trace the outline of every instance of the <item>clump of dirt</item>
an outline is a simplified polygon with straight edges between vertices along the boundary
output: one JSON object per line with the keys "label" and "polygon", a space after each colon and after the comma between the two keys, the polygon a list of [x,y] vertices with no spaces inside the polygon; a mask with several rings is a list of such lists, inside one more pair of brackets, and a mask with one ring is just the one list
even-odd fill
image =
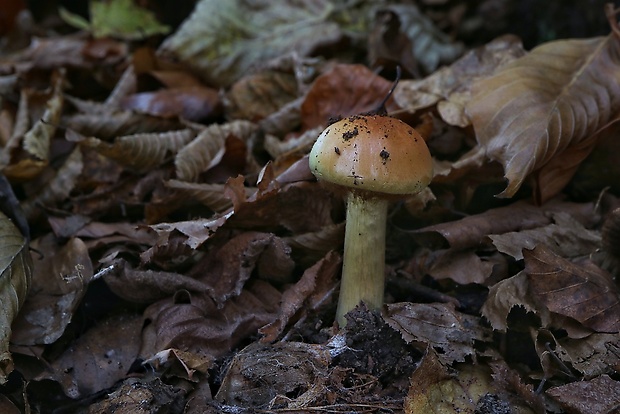
{"label": "clump of dirt", "polygon": [[335,362],[339,367],[350,368],[357,374],[369,374],[377,378],[383,389],[383,393],[390,395],[400,394],[407,391],[410,377],[422,355],[419,351],[404,341],[400,334],[387,325],[378,311],[371,311],[361,305],[346,315],[347,323],[345,330],[347,350],[340,354]]}

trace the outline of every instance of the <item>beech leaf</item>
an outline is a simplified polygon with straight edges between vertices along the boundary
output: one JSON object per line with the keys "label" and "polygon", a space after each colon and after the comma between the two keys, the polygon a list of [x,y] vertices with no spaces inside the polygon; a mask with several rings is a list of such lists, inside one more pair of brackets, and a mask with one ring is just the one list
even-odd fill
{"label": "beech leaf", "polygon": [[9,342],[11,335],[11,323],[15,318],[27,295],[32,275],[32,264],[27,240],[13,223],[4,213],[0,212],[0,301],[1,305],[0,310],[0,385],[5,383],[8,375],[13,369],[13,364],[9,349]]}
{"label": "beech leaf", "polygon": [[620,292],[609,274],[597,268],[587,268],[579,266],[561,257],[557,256],[542,244],[534,249],[523,251],[526,272],[528,276],[529,290],[532,295],[552,312],[575,319],[587,327],[599,332],[613,333],[620,331]]}
{"label": "beech leaf", "polygon": [[[578,155],[583,159],[589,151],[574,151],[574,147],[593,144],[595,140],[587,141],[615,119],[620,109],[620,30],[611,11],[607,17],[612,21],[612,32],[609,36],[575,40],[561,40],[545,43],[535,48],[528,54],[505,66],[494,75],[478,82],[473,87],[473,96],[467,107],[480,146],[486,150],[487,157],[502,164],[508,184],[500,197],[513,197],[528,175],[542,169],[556,158],[563,157],[565,152],[569,151],[573,166],[579,163],[573,158]],[[573,175],[574,167],[566,172],[565,183]],[[554,194],[544,194],[543,202]],[[560,186],[555,183],[556,192]]]}

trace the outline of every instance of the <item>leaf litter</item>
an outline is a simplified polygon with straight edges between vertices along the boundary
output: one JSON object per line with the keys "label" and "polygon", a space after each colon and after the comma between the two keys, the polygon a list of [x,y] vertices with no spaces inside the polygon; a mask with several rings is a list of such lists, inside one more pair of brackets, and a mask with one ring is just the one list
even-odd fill
{"label": "leaf litter", "polygon": [[[489,23],[474,19],[467,2],[421,2],[417,7],[396,2],[229,2],[199,1],[190,16],[181,16],[166,38],[169,21],[156,2],[131,3],[118,0],[105,3],[122,17],[111,23],[97,13],[90,23],[72,9],[60,13],[67,22],[86,31],[69,34],[62,20],[38,21],[27,31],[15,20],[12,34],[0,38],[0,227],[4,263],[0,277],[0,406],[6,412],[203,412],[604,413],[617,411],[620,314],[616,252],[617,162],[612,156],[617,106],[617,14],[611,5],[597,11],[609,21],[610,35],[545,41],[527,52],[518,36],[488,37]],[[334,323],[345,225],[343,195],[316,182],[309,169],[307,154],[318,135],[332,120],[376,109],[392,86],[397,64],[405,76],[386,105],[388,112],[422,131],[437,164],[435,179],[425,194],[391,203],[388,224],[386,305],[377,312],[362,304],[348,314],[346,328]],[[149,26],[136,31],[131,15],[145,18]],[[128,39],[150,38],[139,46]]]}

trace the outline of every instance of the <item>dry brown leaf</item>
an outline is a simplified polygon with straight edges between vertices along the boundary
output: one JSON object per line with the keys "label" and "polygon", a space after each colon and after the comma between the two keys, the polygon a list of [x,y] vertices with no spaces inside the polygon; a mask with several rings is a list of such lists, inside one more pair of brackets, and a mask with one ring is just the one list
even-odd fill
{"label": "dry brown leaf", "polygon": [[[165,186],[175,190],[175,197],[186,197],[195,200],[208,207],[215,212],[223,212],[232,206],[232,201],[226,195],[224,191],[225,185],[219,184],[196,183],[177,180],[167,180]],[[244,187],[247,197],[254,193],[256,189]]]}
{"label": "dry brown leaf", "polygon": [[[301,107],[302,129],[306,130],[320,127],[324,128],[328,123],[330,119],[354,115],[376,109],[385,98],[391,87],[391,82],[377,75],[365,66],[358,64],[337,64],[328,71],[317,78],[307,93]],[[395,109],[393,99],[389,99],[387,107],[388,111]]]}
{"label": "dry brown leaf", "polygon": [[394,93],[394,99],[400,107],[412,113],[421,109],[437,105],[437,109],[443,120],[449,124],[464,127],[470,124],[464,108],[471,95],[471,86],[474,81],[490,74],[495,70],[521,56],[525,53],[519,39],[514,36],[507,35],[494,40],[486,45],[468,52],[451,65],[439,69],[426,78],[418,80],[404,80],[399,83]]}
{"label": "dry brown leaf", "polygon": [[104,155],[122,164],[135,170],[144,172],[152,169],[163,163],[168,157],[172,157],[182,148],[196,137],[196,131],[189,129],[157,133],[148,133],[120,136],[110,143],[94,137],[85,138],[76,136],[78,134],[71,134],[70,140],[79,142],[81,146],[92,148]]}
{"label": "dry brown leaf", "polygon": [[551,223],[550,213],[557,212],[564,212],[588,228],[596,222],[593,203],[574,203],[557,200],[553,200],[540,208],[524,201],[520,201],[505,207],[495,208],[482,213],[459,220],[426,227],[413,232],[413,236],[416,241],[424,245],[439,248],[450,247],[456,249],[465,249],[479,246],[488,242],[488,236],[494,234],[503,234],[508,232],[535,228],[547,225]]}
{"label": "dry brown leaf", "polygon": [[317,287],[335,281],[337,275],[341,267],[341,257],[334,252],[330,252],[322,259],[312,266],[306,269],[299,281],[289,288],[283,293],[278,316],[275,321],[261,328],[259,331],[265,337],[261,338],[263,342],[273,342],[281,335],[287,325],[294,316],[298,312],[302,309],[310,297],[317,294]]}
{"label": "dry brown leaf", "polygon": [[[563,161],[552,159],[565,157],[568,150],[573,159],[565,160],[574,166],[583,159],[595,141],[592,137],[617,118],[620,108],[620,31],[613,10],[607,10],[612,30],[610,36],[579,40],[559,40],[540,45],[525,56],[505,66],[493,76],[478,82],[473,87],[474,94],[467,108],[480,146],[485,149],[488,157],[503,164],[508,186],[499,196],[512,197],[522,185],[528,175],[549,166],[553,167]],[[555,194],[543,191],[539,199],[544,202]],[[573,168],[563,174],[565,184],[574,172]],[[560,187],[556,184],[552,190],[556,191]],[[575,148],[583,148],[577,153]]]}
{"label": "dry brown leaf", "polygon": [[482,257],[476,254],[475,249],[462,250],[450,249],[430,253],[425,270],[428,274],[437,280],[448,278],[460,284],[465,285],[471,283],[483,284],[491,275],[493,271],[494,261],[486,257]]}
{"label": "dry brown leaf", "polygon": [[191,142],[179,150],[175,158],[176,176],[179,180],[188,181],[196,181],[199,175],[220,163],[226,152],[226,141],[229,136],[234,136],[243,141],[249,140],[258,130],[258,126],[248,121],[239,120],[220,125],[214,124],[208,127],[204,130]]}
{"label": "dry brown leaf", "polygon": [[550,317],[547,312],[540,312],[532,297],[528,293],[528,285],[526,272],[522,271],[516,275],[501,281],[491,287],[487,298],[481,310],[481,314],[490,322],[492,328],[501,332],[506,332],[508,328],[508,324],[507,319],[510,312],[513,308],[518,306],[529,312],[538,312],[541,322],[543,326],[549,326]]}
{"label": "dry brown leaf", "polygon": [[118,413],[147,414],[150,410],[155,410],[163,412],[170,412],[176,410],[176,408],[184,405],[184,392],[179,388],[165,383],[159,378],[128,378],[121,383],[114,391],[107,394],[105,398],[90,405],[87,409],[94,414],[100,414],[113,412]]}
{"label": "dry brown leaf", "polygon": [[573,414],[610,414],[618,411],[620,407],[620,382],[612,379],[607,374],[587,381],[580,381],[560,386],[554,387],[545,392],[557,401],[566,412]]}
{"label": "dry brown leaf", "polygon": [[35,100],[35,91],[26,92],[22,91],[20,106],[20,111],[25,112],[24,116],[36,119],[28,129],[22,133],[21,129],[26,126],[18,122],[14,131],[1,156],[0,164],[6,176],[12,179],[26,180],[37,177],[49,163],[51,141],[59,124],[64,104],[63,88],[64,84],[64,72],[52,75],[50,91],[43,93],[39,98],[45,99],[42,115],[37,113],[29,100]]}
{"label": "dry brown leaf", "polygon": [[453,304],[436,303],[430,304],[399,303],[395,304],[387,304],[384,318],[391,327],[401,334],[406,343],[413,343],[418,347],[426,348],[427,345],[437,350],[441,350],[437,357],[443,364],[451,364],[455,362],[464,362],[466,358],[475,356],[474,341],[489,341],[489,332],[481,326],[479,318],[456,311]]}
{"label": "dry brown leaf", "polygon": [[19,310],[22,306],[28,292],[32,275],[32,264],[30,255],[28,251],[28,243],[27,239],[4,213],[0,212],[0,239],[2,248],[0,258],[0,301],[2,305],[0,309],[0,384],[5,384],[8,375],[13,369],[13,363],[9,349],[9,341],[11,337],[11,324],[16,317]]}
{"label": "dry brown leaf", "polygon": [[385,60],[403,64],[405,69],[415,75],[422,73],[431,73],[441,65],[449,63],[461,55],[464,49],[463,44],[452,41],[449,36],[438,29],[427,15],[420,12],[417,6],[413,4],[391,4],[376,9],[373,34],[369,40],[369,50],[370,60],[374,67],[383,64]]}
{"label": "dry brown leaf", "polygon": [[[249,279],[260,260],[261,256],[274,241],[277,237],[272,234],[247,231],[234,237],[220,247],[214,248],[188,272],[188,276],[200,281],[207,287],[209,294],[219,307],[232,297],[240,295],[245,284]],[[287,270],[292,273],[290,265]]]}
{"label": "dry brown leaf", "polygon": [[492,240],[494,245],[500,252],[511,255],[517,260],[523,259],[523,249],[531,249],[540,244],[546,245],[555,253],[563,257],[570,258],[589,255],[601,247],[601,237],[599,233],[586,228],[579,222],[563,211],[553,211],[548,214],[553,219],[553,223],[532,229],[506,233],[497,235],[493,234],[487,236]]}
{"label": "dry brown leaf", "polygon": [[155,116],[166,118],[174,118],[178,117],[184,119],[194,122],[207,122],[216,118],[221,114],[222,109],[218,91],[214,89],[196,85],[188,87],[175,87],[161,90],[154,92],[142,92],[127,96],[120,103],[120,107],[124,110],[131,110]]}
{"label": "dry brown leaf", "polygon": [[126,261],[120,259],[113,264],[115,270],[105,274],[104,279],[110,290],[120,297],[128,301],[138,303],[152,303],[156,301],[173,295],[180,290],[186,290],[190,292],[208,292],[210,287],[193,278],[177,273],[148,270],[142,270],[132,269]]}
{"label": "dry brown leaf", "polygon": [[219,309],[215,302],[206,295],[180,291],[173,297],[159,301],[146,309],[144,315],[146,323],[142,335],[142,348],[140,355],[146,359],[165,349],[173,348],[215,358],[219,358],[227,354],[244,339],[255,334],[259,328],[273,321],[276,317],[281,296],[279,292],[267,283],[259,280],[248,284],[239,296],[228,301]]}
{"label": "dry brown leaf", "polygon": [[620,338],[615,334],[604,334],[588,332],[583,336],[576,338],[566,337],[561,334],[555,336],[552,330],[540,329],[531,333],[535,344],[535,348],[546,376],[550,378],[555,376],[564,377],[571,377],[575,376],[572,371],[578,372],[586,378],[592,378],[604,374],[612,374],[620,365]]}
{"label": "dry brown leaf", "polygon": [[93,275],[93,267],[86,246],[83,241],[77,238],[70,239],[64,246],[60,246],[51,234],[42,238],[32,241],[32,246],[36,251],[45,252],[44,257],[33,252],[33,274],[31,291],[14,325],[15,329],[12,341],[20,345],[33,345],[50,344],[59,339],[71,321],[77,308],[86,292],[87,287]]}
{"label": "dry brown leaf", "polygon": [[82,335],[55,360],[51,361],[50,366],[51,370],[40,375],[34,380],[52,379],[59,383],[67,396],[75,399],[112,386],[118,381],[126,377],[128,370],[137,357],[140,345],[139,336],[135,334],[140,331],[142,320],[141,316],[125,314],[121,316],[112,316],[108,317]]}
{"label": "dry brown leaf", "polygon": [[68,198],[71,192],[75,187],[80,175],[82,174],[84,165],[81,150],[77,147],[71,153],[59,169],[49,176],[41,183],[37,183],[39,191],[34,192],[33,196],[22,202],[22,207],[26,216],[31,220],[35,219],[41,211],[41,206],[50,207],[54,207],[56,203],[63,201]]}
{"label": "dry brown leaf", "polygon": [[539,245],[534,250],[524,250],[523,254],[529,285],[529,291],[542,306],[557,314],[570,317],[580,322],[585,326],[599,332],[614,333],[620,331],[620,291],[609,274],[600,269],[592,267],[585,268],[556,255],[543,245]]}
{"label": "dry brown leaf", "polygon": [[259,73],[243,77],[232,86],[226,96],[225,106],[226,108],[226,114],[229,119],[245,119],[253,122],[257,122],[276,112],[290,102],[297,98],[297,81],[294,74],[275,71],[266,71]]}

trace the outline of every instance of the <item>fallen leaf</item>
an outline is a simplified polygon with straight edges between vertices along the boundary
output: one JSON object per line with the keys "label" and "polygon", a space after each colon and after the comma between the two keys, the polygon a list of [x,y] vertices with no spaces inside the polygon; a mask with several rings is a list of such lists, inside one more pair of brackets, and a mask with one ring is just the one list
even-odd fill
{"label": "fallen leaf", "polygon": [[214,89],[201,86],[193,86],[168,88],[153,92],[142,92],[127,96],[119,103],[123,110],[131,110],[165,118],[174,118],[178,117],[184,119],[194,122],[208,122],[218,117],[221,113],[221,105],[218,91]]}
{"label": "fallen leaf", "polygon": [[176,175],[179,180],[188,181],[196,181],[199,175],[204,172],[217,165],[224,157],[226,150],[226,139],[230,136],[234,136],[244,141],[250,139],[251,135],[257,132],[258,126],[248,121],[239,120],[220,125],[214,124],[208,127],[199,134],[196,138],[179,150],[175,158]]}
{"label": "fallen leaf", "polygon": [[[575,148],[587,145],[591,148],[595,141],[591,138],[609,124],[615,121],[620,108],[620,32],[614,13],[608,9],[608,17],[612,30],[610,36],[576,40],[560,40],[546,43],[535,48],[528,54],[505,66],[492,76],[476,83],[473,87],[474,94],[467,107],[480,146],[485,149],[488,157],[503,164],[508,185],[499,196],[512,198],[530,173],[561,162],[552,159],[567,157],[566,150],[576,157]],[[566,160],[576,166],[589,152],[582,149],[577,159]],[[601,72],[606,77],[615,81],[599,82]],[[568,181],[576,169],[570,168],[564,181]],[[546,192],[541,203],[555,195]]]}
{"label": "fallen leaf", "polygon": [[128,370],[138,355],[139,347],[139,337],[134,334],[140,330],[142,319],[137,315],[130,315],[126,314],[121,316],[109,316],[94,327],[90,329],[75,341],[56,359],[51,362],[51,370],[40,375],[33,380],[53,379],[61,385],[66,395],[74,399],[89,395],[101,389],[111,387],[118,381],[126,377]]}
{"label": "fallen leaf", "polygon": [[[331,359],[329,351],[324,345],[310,344],[299,342],[283,342],[273,345],[253,343],[236,354],[227,371],[215,399],[221,403],[238,407],[258,407],[263,406],[274,400],[286,401],[285,407],[300,409],[309,406],[326,392],[325,383],[328,377],[328,366]],[[297,397],[292,399],[287,396],[294,392]]]}
{"label": "fallen leaf", "polygon": [[142,332],[142,346],[140,354],[146,360],[163,350],[173,348],[210,357],[214,360],[227,354],[243,340],[256,333],[259,328],[273,321],[276,317],[281,296],[279,292],[266,282],[256,281],[246,285],[240,295],[227,301],[220,309],[207,294],[192,294],[182,290],[172,297],[164,299],[149,306],[144,313],[145,326]]}
{"label": "fallen leaf", "polygon": [[413,4],[391,4],[379,8],[375,11],[373,36],[370,37],[369,53],[371,62],[375,67],[386,59],[389,61],[402,62],[405,68],[415,75],[422,73],[431,73],[441,65],[449,63],[463,53],[464,48],[462,44],[452,41],[448,35],[439,30],[427,16],[421,13],[418,7]]}
{"label": "fallen leaf", "polygon": [[114,391],[106,394],[105,398],[90,405],[88,410],[94,413],[102,413],[111,412],[141,414],[147,414],[152,410],[173,411],[184,404],[184,392],[179,388],[169,384],[164,383],[161,378],[151,378],[147,379],[137,378],[128,378],[121,383]]}
{"label": "fallen leaf", "polygon": [[169,157],[173,156],[196,137],[196,131],[188,129],[157,133],[148,133],[119,136],[111,144],[96,137],[80,137],[75,134],[70,139],[76,141],[82,146],[94,149],[103,155],[115,160],[120,163],[137,171],[147,171],[161,164]]}
{"label": "fallen leaf", "polygon": [[420,364],[412,375],[410,381],[410,386],[404,404],[404,413],[409,414],[427,413],[438,414],[474,414],[477,410],[477,403],[487,394],[496,393],[490,373],[481,365],[459,365],[457,374],[452,374],[447,367],[439,359],[440,355],[429,346]]}
{"label": "fallen leaf", "polygon": [[2,246],[0,260],[0,297],[2,304],[0,311],[0,384],[5,384],[8,374],[13,371],[13,363],[9,349],[9,341],[12,333],[11,324],[16,317],[19,310],[23,305],[30,286],[32,275],[32,264],[30,255],[28,251],[28,240],[4,213],[0,212],[0,238]]}
{"label": "fallen leaf", "polygon": [[560,386],[554,387],[545,392],[559,403],[561,407],[565,409],[567,413],[576,414],[604,414],[616,412],[620,406],[620,382],[613,380],[607,374],[602,376],[585,381],[580,381]]}
{"label": "fallen leaf", "polygon": [[555,211],[548,214],[553,219],[553,223],[536,228],[514,232],[510,232],[498,235],[492,234],[488,236],[493,242],[494,246],[501,252],[512,256],[517,260],[523,259],[523,249],[532,249],[541,244],[548,246],[553,252],[563,257],[570,258],[589,255],[599,249],[601,244],[601,237],[599,233],[585,228],[583,224],[572,218],[569,214],[559,211]]}
{"label": "fallen leaf", "polygon": [[412,113],[436,105],[439,113],[443,120],[449,124],[464,127],[469,125],[470,121],[465,112],[465,106],[471,96],[471,85],[477,80],[489,75],[495,70],[521,56],[525,53],[520,41],[516,36],[506,35],[492,41],[485,45],[470,51],[449,66],[443,67],[434,72],[426,78],[413,80],[407,79],[400,81],[394,92],[394,99],[399,106]]}
{"label": "fallen leaf", "polygon": [[261,340],[264,342],[272,342],[276,340],[297,312],[303,309],[311,296],[317,294],[317,287],[327,284],[334,281],[341,268],[341,259],[335,252],[330,252],[322,259],[312,266],[305,270],[299,281],[289,288],[284,291],[282,298],[278,315],[275,321],[261,328],[259,331],[264,336]]}
{"label": "fallen leaf", "polygon": [[170,31],[170,27],[160,24],[156,19],[153,13],[137,5],[131,0],[113,0],[109,1],[91,0],[89,4],[90,23],[80,16],[70,12],[64,8],[60,8],[60,16],[68,23],[77,28],[91,31],[94,37],[101,38],[109,36],[132,40],[137,40],[159,34],[165,34]]}
{"label": "fallen leaf", "polygon": [[[170,53],[200,70],[210,82],[223,86],[228,86],[262,62],[294,51],[303,57],[311,53],[317,46],[337,43],[344,35],[337,24],[329,19],[334,6],[330,1],[306,2],[291,3],[286,1],[275,1],[262,4],[250,4],[237,0],[224,3],[212,0],[200,0],[193,13],[174,34],[166,39],[162,45],[160,52]],[[348,12],[357,11],[361,14],[367,11],[359,6]]]}
{"label": "fallen leaf", "polygon": [[231,119],[245,119],[253,122],[257,122],[277,111],[285,105],[297,98],[298,92],[297,80],[294,74],[277,71],[266,71],[242,77],[239,81],[234,83],[226,95],[226,110],[227,116]]}
{"label": "fallen leaf", "polygon": [[456,249],[466,249],[487,244],[489,235],[503,234],[512,231],[531,229],[551,224],[550,212],[563,212],[586,226],[594,224],[593,205],[588,203],[582,204],[555,200],[539,207],[524,201],[519,201],[508,206],[491,209],[483,213],[466,217],[459,220],[426,227],[416,230],[412,233],[415,240],[423,245],[435,248],[441,248],[450,247]]}
{"label": "fallen leaf", "polygon": [[598,268],[584,268],[556,255],[543,245],[539,245],[534,250],[527,250],[523,252],[529,287],[529,291],[542,306],[557,314],[570,317],[580,322],[585,326],[598,332],[615,333],[620,331],[620,292],[609,274]]}
{"label": "fallen leaf", "polygon": [[429,346],[438,351],[437,359],[445,364],[451,364],[455,362],[464,362],[467,357],[473,357],[476,353],[474,347],[475,341],[489,341],[489,333],[481,326],[478,318],[455,311],[453,304],[434,303],[430,304],[399,303],[386,305],[386,313],[384,317],[389,326],[399,332],[407,343],[413,343],[424,349]]}
{"label": "fallen leaf", "polygon": [[302,129],[307,130],[318,127],[325,128],[331,119],[350,116],[376,109],[385,98],[391,87],[391,82],[377,75],[365,66],[357,64],[338,64],[316,79],[307,93],[301,107]]}
{"label": "fallen leaf", "polygon": [[45,252],[45,256],[32,255],[33,268],[31,292],[24,304],[23,308],[15,322],[12,342],[21,345],[32,345],[51,344],[61,337],[73,317],[84,295],[93,275],[93,267],[86,246],[83,241],[77,238],[70,239],[63,247],[57,243],[52,235],[32,241],[32,247],[38,251]]}
{"label": "fallen leaf", "polygon": [[607,334],[586,332],[578,337],[565,336],[560,332],[544,329],[539,329],[532,332],[532,338],[544,372],[548,378],[573,378],[579,374],[586,378],[592,378],[604,374],[612,374],[614,370],[620,367],[620,339],[617,334]]}

